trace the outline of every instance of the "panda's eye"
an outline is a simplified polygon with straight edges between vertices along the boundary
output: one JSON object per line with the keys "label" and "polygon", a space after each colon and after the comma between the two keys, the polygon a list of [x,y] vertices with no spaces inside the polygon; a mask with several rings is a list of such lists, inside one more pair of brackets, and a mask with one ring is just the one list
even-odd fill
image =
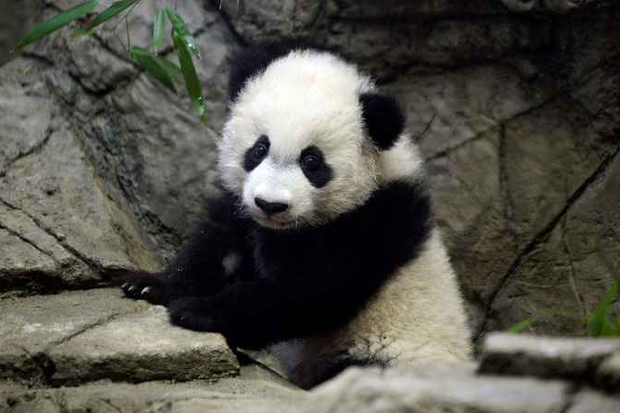
{"label": "panda's eye", "polygon": [[304,169],[308,171],[317,171],[321,166],[321,161],[318,156],[310,154],[305,156],[301,159],[301,164]]}
{"label": "panda's eye", "polygon": [[248,148],[244,155],[243,160],[243,166],[246,171],[249,172],[259,165],[267,155],[269,152],[270,147],[270,143],[269,138],[265,135],[261,135],[256,141],[252,147]]}
{"label": "panda's eye", "polygon": [[262,143],[259,143],[254,147],[253,154],[254,159],[258,161],[263,159],[267,154],[268,152],[268,148],[266,144]]}
{"label": "panda's eye", "polygon": [[312,185],[317,188],[321,188],[327,184],[333,177],[333,171],[326,161],[321,149],[314,145],[306,148],[300,153],[299,163],[303,173]]}

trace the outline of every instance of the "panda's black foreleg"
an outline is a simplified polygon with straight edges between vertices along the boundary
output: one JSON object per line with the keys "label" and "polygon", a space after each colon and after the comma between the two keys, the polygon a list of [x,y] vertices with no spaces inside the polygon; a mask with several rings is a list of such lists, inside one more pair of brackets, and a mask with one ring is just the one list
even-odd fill
{"label": "panda's black foreleg", "polygon": [[161,274],[150,274],[143,272],[135,272],[121,277],[123,291],[127,297],[135,299],[144,299],[153,303],[165,305],[181,297],[190,296],[204,297],[215,294],[231,280],[236,278],[230,274],[226,274],[223,263],[225,257],[233,252],[245,251],[247,241],[247,229],[245,222],[234,216],[234,200],[226,196],[210,199],[209,212],[209,220],[202,223],[186,242],[171,264]]}
{"label": "panda's black foreleg", "polygon": [[351,318],[364,300],[362,296],[333,284],[328,291],[321,287],[276,282],[263,279],[234,285],[225,288],[219,293],[210,297],[184,297],[171,302],[168,307],[171,322],[182,327],[200,331],[221,332],[232,345],[250,349],[261,348],[269,344],[292,338],[317,334],[327,331],[340,325]]}
{"label": "panda's black foreleg", "polygon": [[216,293],[226,284],[226,277],[222,263],[225,256],[234,246],[235,242],[234,235],[226,228],[209,223],[204,223],[189,239],[185,244],[174,260],[165,271],[159,274],[150,274],[143,272],[139,272],[128,274],[123,277],[122,289],[127,297],[135,299],[144,299],[152,303],[165,305],[180,297],[189,296],[208,296]]}

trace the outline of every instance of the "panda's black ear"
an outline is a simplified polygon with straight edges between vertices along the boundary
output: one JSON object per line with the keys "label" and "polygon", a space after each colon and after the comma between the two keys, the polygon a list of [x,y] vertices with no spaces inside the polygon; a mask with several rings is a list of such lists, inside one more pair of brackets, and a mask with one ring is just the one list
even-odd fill
{"label": "panda's black ear", "polygon": [[392,97],[374,93],[365,93],[360,96],[360,101],[362,109],[362,118],[367,131],[370,136],[379,149],[384,150],[389,149],[396,141],[405,128],[405,117],[396,100]]}
{"label": "panda's black ear", "polygon": [[273,61],[288,54],[295,49],[306,48],[312,48],[312,46],[301,40],[286,39],[276,42],[269,42],[253,44],[237,51],[233,54],[230,60],[229,95],[230,100],[234,100],[250,78],[266,69]]}

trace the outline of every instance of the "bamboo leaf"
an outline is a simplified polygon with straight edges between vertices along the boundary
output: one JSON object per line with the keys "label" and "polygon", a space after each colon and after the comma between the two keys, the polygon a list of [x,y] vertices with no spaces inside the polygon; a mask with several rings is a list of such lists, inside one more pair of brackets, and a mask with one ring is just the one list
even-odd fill
{"label": "bamboo leaf", "polygon": [[153,31],[153,46],[156,52],[163,47],[164,41],[164,33],[166,29],[167,22],[166,15],[166,8],[159,8],[156,14],[154,22]]}
{"label": "bamboo leaf", "polygon": [[182,73],[186,84],[186,89],[192,101],[194,109],[201,118],[205,114],[205,108],[204,99],[202,93],[202,89],[192,59],[191,53],[186,43],[178,32],[173,31],[173,38],[177,51]]}
{"label": "bamboo leaf", "polygon": [[510,333],[517,334],[522,332],[529,328],[535,321],[537,321],[538,317],[531,317],[516,323],[507,329],[507,332]]}
{"label": "bamboo leaf", "polygon": [[619,333],[618,329],[618,325],[613,321],[608,318],[604,318],[603,325],[600,336],[603,337],[613,337],[618,336]]}
{"label": "bamboo leaf", "polygon": [[194,39],[188,26],[180,15],[174,10],[170,8],[166,8],[166,13],[176,33],[186,45],[188,50],[193,54],[200,58],[199,48],[197,46]]}
{"label": "bamboo leaf", "polygon": [[180,67],[175,64],[164,58],[154,55],[158,62],[161,66],[168,74],[169,76],[175,80],[179,80],[179,77],[180,79],[182,73]]}
{"label": "bamboo leaf", "polygon": [[175,76],[171,67],[175,67],[177,71],[176,78],[180,70],[173,64],[157,56],[152,54],[148,50],[135,46],[131,46],[131,55],[134,59],[143,69],[166,87],[173,91],[176,91],[173,80]]}
{"label": "bamboo leaf", "polygon": [[598,337],[609,333],[610,329],[607,323],[609,323],[609,316],[613,308],[613,302],[618,299],[620,279],[620,277],[615,280],[613,284],[605,293],[600,302],[599,302],[595,311],[589,319],[589,336],[594,337]]}
{"label": "bamboo leaf", "polygon": [[38,40],[61,28],[69,23],[82,17],[94,10],[99,4],[101,0],[90,0],[65,11],[46,21],[38,25],[34,28],[20,40],[13,50],[13,52],[33,43]]}
{"label": "bamboo leaf", "polygon": [[76,34],[86,34],[92,31],[96,27],[109,20],[136,3],[141,0],[121,0],[114,3],[110,6],[97,15],[86,27],[82,29],[77,31]]}

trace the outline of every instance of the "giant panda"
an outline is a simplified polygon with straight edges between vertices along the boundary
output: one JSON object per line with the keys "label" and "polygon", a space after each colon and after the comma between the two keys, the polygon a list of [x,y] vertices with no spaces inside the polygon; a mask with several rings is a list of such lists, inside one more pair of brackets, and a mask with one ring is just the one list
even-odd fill
{"label": "giant panda", "polygon": [[270,347],[292,381],[308,389],[352,365],[388,366],[440,360],[460,362],[471,358],[470,337],[462,298],[438,228],[433,221],[422,159],[405,127],[405,118],[395,99],[378,92],[372,79],[334,53],[288,44],[265,44],[248,47],[233,58],[230,79],[230,109],[218,149],[218,171],[223,191],[208,203],[206,218],[162,275],[133,273],[122,286],[127,297],[167,305],[172,324],[194,330],[222,333],[233,346],[250,349]]}

